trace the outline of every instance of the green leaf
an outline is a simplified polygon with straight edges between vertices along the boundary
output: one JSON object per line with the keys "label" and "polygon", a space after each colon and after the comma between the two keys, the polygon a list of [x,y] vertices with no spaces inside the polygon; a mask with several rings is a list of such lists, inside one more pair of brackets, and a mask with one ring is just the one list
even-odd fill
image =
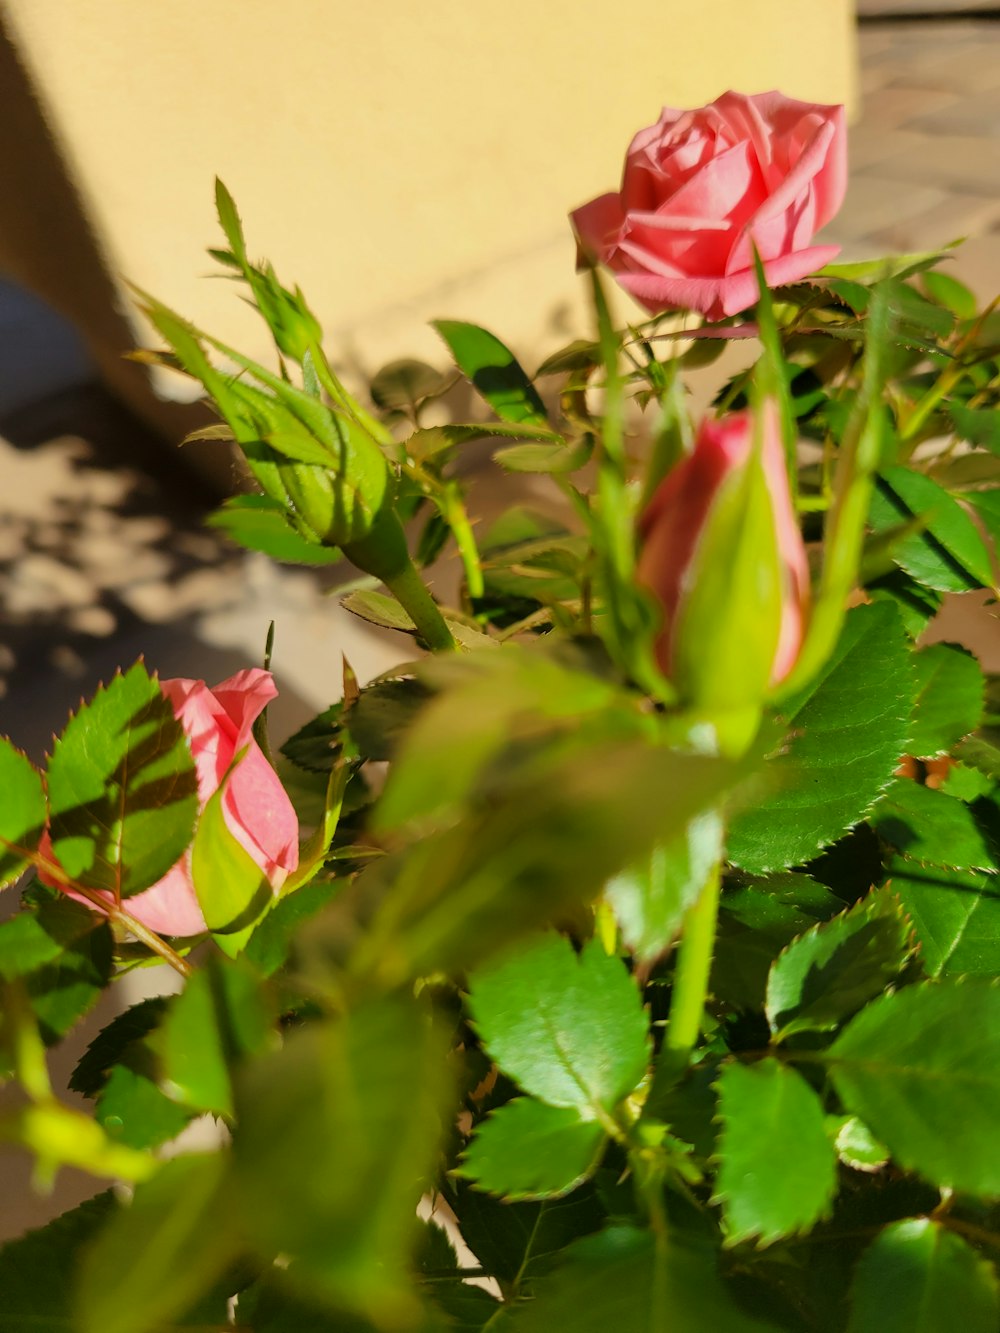
{"label": "green leaf", "polygon": [[137,1041],[125,1050],[120,1061],[112,1067],[97,1100],[94,1117],[111,1142],[138,1150],[155,1148],[175,1138],[191,1120],[193,1113],[167,1097],[158,1085],[159,1070],[157,1058],[149,1045]]}
{"label": "green leaf", "polygon": [[418,680],[391,680],[376,683],[364,690],[348,712],[345,721],[346,727],[361,756],[368,760],[387,761],[394,758],[398,746],[414,723],[419,713],[431,696],[426,687]]}
{"label": "green leaf", "polygon": [[78,1062],[69,1081],[69,1088],[87,1097],[96,1097],[106,1085],[110,1071],[124,1059],[128,1047],[141,1041],[159,1025],[167,1009],[168,1000],[160,995],[143,1000],[117,1015],[98,1033]]}
{"label": "green leaf", "polygon": [[939,591],[958,592],[992,584],[991,556],[974,522],[958,501],[927,476],[903,467],[885,469],[878,480],[871,502],[870,519],[875,532],[884,531],[917,516],[927,524],[924,531],[901,540],[892,552],[896,563],[917,582]]}
{"label": "green leaf", "polygon": [[906,988],[875,1000],[853,1019],[826,1054],[830,1077],[845,1107],[861,1117],[904,1169],[913,1170],[936,1185],[987,1197],[1000,1195],[1000,1157],[996,1150],[996,1126],[1000,1112],[1000,990],[971,978],[960,983],[932,982]]}
{"label": "green leaf", "polygon": [[826,1122],[839,1159],[846,1165],[856,1170],[875,1171],[886,1165],[890,1155],[883,1145],[876,1140],[866,1125],[857,1116],[826,1116]]}
{"label": "green leaf", "polygon": [[993,978],[1000,974],[1000,879],[991,874],[921,867],[903,858],[896,858],[889,866],[891,887],[912,923],[924,969],[931,977],[973,975]]}
{"label": "green leaf", "polygon": [[486,1272],[514,1290],[523,1282],[529,1282],[559,1264],[565,1248],[573,1241],[598,1230],[607,1219],[593,1186],[584,1186],[567,1197],[536,1202],[502,1202],[470,1186],[461,1179],[451,1178],[445,1185],[445,1197],[457,1218],[462,1236]]}
{"label": "green leaf", "polygon": [[846,279],[860,283],[875,283],[892,276],[904,278],[927,269],[938,263],[951,247],[936,250],[881,257],[873,259],[826,265],[813,276],[821,279],[827,276]]}
{"label": "green leaf", "polygon": [[914,639],[918,638],[940,609],[943,598],[941,594],[919,583],[898,568],[867,585],[867,590],[873,602],[889,601],[896,607],[907,634]]}
{"label": "green leaf", "polygon": [[279,562],[292,564],[321,565],[333,564],[344,559],[339,548],[320,545],[301,535],[288,521],[286,507],[267,495],[241,494],[227,499],[220,508],[206,518],[207,524],[223,531],[235,542],[249,550],[262,552]]}
{"label": "green leaf", "polygon": [[551,374],[558,374],[581,370],[589,372],[601,365],[601,351],[598,343],[582,339],[574,339],[571,343],[548,356],[536,370],[536,378]]}
{"label": "green leaf", "polygon": [[152,1046],[160,1056],[163,1091],[179,1104],[232,1117],[232,1096],[228,1063],[236,1057],[239,1041],[252,1050],[261,1048],[267,1040],[269,1026],[255,981],[250,974],[231,965],[227,969],[214,961],[191,976],[171,1005]]}
{"label": "green leaf", "polygon": [[9,1142],[19,1143],[36,1156],[44,1178],[51,1178],[58,1166],[69,1166],[101,1178],[134,1182],[147,1179],[156,1172],[160,1164],[149,1154],[112,1140],[98,1121],[53,1099],[33,1101],[20,1107],[2,1122],[3,1136]]}
{"label": "green leaf", "polygon": [[586,439],[576,444],[524,444],[507,446],[494,452],[492,459],[508,472],[535,474],[565,474],[573,472],[584,466],[592,451],[592,444]]}
{"label": "green leaf", "polygon": [[998,560],[1000,562],[1000,488],[989,490],[966,493],[962,498],[974,511],[976,516],[988,533]]}
{"label": "green leaf", "polygon": [[1000,1293],[994,1268],[959,1236],[931,1218],[909,1218],[886,1227],[867,1250],[857,1268],[851,1292],[851,1312],[846,1333],[940,1333],[960,1321],[964,1333],[995,1333],[1000,1319]]}
{"label": "green leaf", "polygon": [[905,335],[912,331],[932,337],[934,341],[946,338],[954,328],[956,322],[952,311],[930,302],[900,278],[888,281],[886,285],[890,295],[892,309],[901,333]]}
{"label": "green leaf", "polygon": [[23,975],[36,1019],[46,1044],[57,1042],[97,1002],[110,979],[113,961],[113,942],[107,919],[70,899],[58,890],[35,884],[26,897],[27,907],[0,927],[0,975]]}
{"label": "green leaf", "polygon": [[994,793],[995,781],[977,768],[958,761],[949,763],[945,776],[938,789],[970,805],[977,801],[982,797],[991,797]]}
{"label": "green leaf", "polygon": [[717,1150],[720,1163],[713,1201],[722,1202],[728,1246],[753,1237],[765,1246],[784,1236],[807,1230],[829,1211],[836,1188],[836,1153],[826,1133],[822,1103],[814,1091],[796,1071],[769,1057],[753,1065],[729,1064],[723,1070],[717,1084],[722,1131]]}
{"label": "green leaf", "polygon": [[559,1328],[584,1333],[690,1333],[776,1333],[776,1325],[749,1316],[737,1307],[719,1275],[714,1254],[705,1247],[690,1245],[684,1236],[671,1234],[669,1243],[657,1252],[649,1232],[618,1225],[574,1244],[567,1253],[565,1263],[546,1283],[537,1282],[534,1299],[513,1311],[508,1324],[513,1333],[551,1333]]}
{"label": "green leaf", "polygon": [[607,1136],[598,1121],[583,1119],[575,1107],[555,1107],[531,1098],[517,1098],[493,1111],[480,1123],[462,1159],[460,1173],[483,1189],[508,1199],[539,1199],[566,1194],[588,1177],[595,1168]]}
{"label": "green leaf", "polygon": [[386,364],[375,374],[370,383],[369,390],[372,400],[379,409],[413,411],[419,404],[446,391],[454,381],[430,365],[412,358],[402,358]]}
{"label": "green leaf", "polygon": [[816,925],[790,943],[772,965],[767,986],[766,1009],[769,1022],[778,1040],[800,1031],[823,1031],[836,1028],[882,991],[901,972],[910,951],[907,926],[893,900],[884,894],[875,894],[828,922]]}
{"label": "green leaf", "polygon": [[446,1327],[449,1333],[478,1333],[489,1329],[491,1323],[501,1311],[497,1299],[483,1288],[456,1280],[451,1282],[435,1283],[431,1289],[433,1306],[443,1312],[446,1320]]}
{"label": "green leaf", "polygon": [[247,257],[242,225],[235,202],[224,183],[217,177],[215,181],[215,197],[218,220],[231,249],[234,258],[242,265],[246,265]]}
{"label": "green leaf", "polygon": [[[409,849],[377,860],[336,902],[319,929],[331,957],[356,975],[385,986],[440,970],[468,970],[515,939],[580,906],[598,894],[613,874],[685,826],[693,815],[720,800],[742,774],[739,767],[720,759],[682,754],[640,740],[595,742],[581,729],[542,748],[513,753],[500,781],[481,784],[482,796],[465,816],[438,833],[418,825]],[[458,787],[451,799],[475,797],[477,785]],[[360,939],[355,925],[360,910],[370,924]]]}
{"label": "green leaf", "polygon": [[103,917],[57,890],[39,886],[40,890],[11,918],[0,925],[0,978],[7,980],[27,975],[49,964],[58,963],[66,953],[86,940],[93,932],[103,930]]}
{"label": "green leaf", "polygon": [[[257,1281],[239,1292],[235,1326],[251,1333],[382,1333],[382,1328],[366,1318],[332,1311],[303,1294],[297,1265],[293,1264],[284,1267],[269,1267]],[[421,1313],[406,1328],[406,1333],[446,1333],[446,1329],[430,1315]]]}
{"label": "green leaf", "polygon": [[368,1001],[336,1021],[316,1023],[290,1035],[281,1051],[250,1061],[236,1079],[238,1134],[234,1146],[240,1210],[249,1236],[264,1259],[280,1253],[293,1262],[300,1288],[315,1299],[369,1316],[384,1325],[404,1321],[415,1312],[416,1301],[405,1282],[406,1261],[417,1234],[416,1205],[432,1173],[450,1090],[442,1040],[413,1002],[396,998]]}
{"label": "green leaf", "polygon": [[343,750],[342,726],[344,715],[344,705],[339,702],[332,705],[303,726],[281,746],[281,754],[298,767],[312,773],[329,774],[340,758]]}
{"label": "green leaf", "polygon": [[140,662],[99,690],[91,701],[82,705],[56,742],[47,772],[52,846],[57,860],[75,883],[126,898],[154,884],[178,861],[191,840],[198,803],[194,763],[187,740],[170,702]]}
{"label": "green leaf", "polygon": [[956,757],[994,781],[1000,783],[1000,746],[982,734],[965,739],[956,749]]}
{"label": "green leaf", "polygon": [[547,419],[536,425],[534,419],[524,422],[507,421],[503,422],[449,423],[415,430],[403,443],[407,455],[417,462],[424,462],[456,447],[484,438],[520,439],[543,442],[549,446],[566,447],[566,443],[560,435],[549,427]]}
{"label": "green leaf", "polygon": [[963,439],[986,449],[1000,457],[1000,416],[994,408],[972,409],[957,403],[951,403],[948,408],[957,433]]}
{"label": "green leaf", "polygon": [[47,806],[41,776],[25,755],[4,738],[0,738],[0,789],[3,793],[3,801],[0,807],[0,890],[10,884],[20,876],[30,863],[30,854],[36,850],[47,820]]}
{"label": "green leaf", "polygon": [[895,781],[869,817],[869,822],[879,836],[911,860],[923,864],[962,870],[998,870],[997,851],[975,819],[973,811],[960,800],[945,793],[903,778]]}
{"label": "green leaf", "polygon": [[710,991],[717,999],[741,1009],[762,1011],[770,967],[783,948],[818,921],[827,920],[843,909],[843,902],[825,887],[803,875],[788,874],[735,887],[725,887],[721,898],[716,945],[713,957]]}
{"label": "green leaf", "polygon": [[555,1107],[571,1107],[590,1117],[610,1111],[632,1091],[646,1072],[650,1056],[648,1025],[638,989],[620,960],[606,954],[598,941],[591,941],[577,957],[568,941],[553,933],[525,946],[496,965],[474,975],[469,993],[473,1019],[492,1058],[526,1091]]}
{"label": "green leaf", "polygon": [[931,757],[946,752],[958,741],[975,730],[982,718],[985,683],[979,663],[973,654],[957,644],[935,643],[913,654],[918,690],[914,717],[909,744],[910,753],[919,757]]}
{"label": "green leaf", "polygon": [[239,1059],[267,1048],[272,1032],[270,1017],[259,984],[250,969],[213,957],[187,980],[184,990],[174,1000],[153,1044],[161,1057],[163,1090],[174,1100],[194,1109],[230,1116],[233,1112],[229,1067]]}
{"label": "green leaf", "polygon": [[914,689],[908,642],[893,606],[884,603],[858,607],[848,613],[838,645],[826,667],[805,693],[789,703],[784,715],[794,734],[786,752],[777,756],[766,766],[778,789],[733,819],[729,833],[729,855],[734,864],[758,873],[802,864],[861,818],[889,783],[906,749]]}
{"label": "green leaf", "polygon": [[528,422],[545,427],[548,423],[543,402],[523,369],[509,349],[495,336],[476,325],[450,320],[432,321],[433,326],[447,344],[458,366],[501,419],[517,423]]}
{"label": "green leaf", "polygon": [[364,620],[381,628],[386,628],[412,634],[416,632],[416,625],[408,613],[394,597],[374,591],[355,591],[342,598],[339,604],[346,610]]}
{"label": "green leaf", "polygon": [[[78,1303],[80,1333],[157,1333],[179,1315],[183,1315],[229,1266],[238,1254],[238,1217],[223,1189],[228,1155],[219,1153],[176,1157],[162,1166],[156,1176],[138,1187],[130,1206],[117,1212],[87,1254],[80,1273]],[[225,1319],[225,1303],[222,1299],[219,1320]]]}
{"label": "green leaf", "polygon": [[[274,900],[272,889],[266,875],[231,832],[225,820],[223,801],[232,766],[222,783],[209,799],[199,820],[191,853],[191,877],[205,921],[219,947],[231,957],[235,957],[245,945],[255,926],[270,908]],[[242,755],[238,755],[234,763],[239,763]]]}
{"label": "green leaf", "polygon": [[117,1207],[112,1192],[107,1190],[48,1223],[5,1245],[0,1251],[0,1333],[69,1333],[75,1326],[73,1315],[73,1297],[75,1273],[83,1247],[89,1242]]}
{"label": "green leaf", "polygon": [[931,270],[921,273],[921,284],[931,300],[949,310],[961,320],[974,320],[978,312],[978,305],[974,293],[965,285],[949,274],[939,271]]}
{"label": "green leaf", "polygon": [[678,838],[668,844],[655,848],[643,864],[629,867],[610,880],[605,891],[619,925],[624,941],[641,962],[653,961],[667,950],[680,927],[685,911],[693,904],[722,855],[723,825],[717,812],[709,811],[694,818]]}
{"label": "green leaf", "polygon": [[255,929],[244,952],[244,958],[255,967],[260,975],[270,978],[285,963],[293,947],[293,938],[298,928],[322,910],[342,889],[342,882],[321,879],[305,885],[289,896],[281,898]]}
{"label": "green leaf", "polygon": [[[608,716],[616,703],[632,709],[615,685],[594,671],[590,662],[563,663],[539,649],[510,646],[492,656],[478,655],[429,664],[423,679],[447,687],[421,712],[399,750],[376,814],[377,827],[384,830],[417,820],[455,818],[456,810],[476,802],[476,776],[509,745],[515,723],[530,718],[537,732],[546,724],[580,725],[589,715]],[[454,744],[457,736],[463,737],[461,747]]]}

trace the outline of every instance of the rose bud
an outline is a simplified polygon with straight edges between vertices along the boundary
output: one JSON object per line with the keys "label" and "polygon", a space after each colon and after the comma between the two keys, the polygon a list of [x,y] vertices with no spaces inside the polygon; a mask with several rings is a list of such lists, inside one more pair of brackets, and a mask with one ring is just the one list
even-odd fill
{"label": "rose bud", "polygon": [[[223,817],[230,832],[261,870],[276,892],[298,864],[298,825],[295,811],[275,772],[252,735],[252,724],[277,692],[270,673],[257,668],[244,670],[211,689],[203,681],[180,678],[159,681],[189,741],[195,763],[199,804],[202,809],[219,788],[237,752],[246,751],[229,776],[222,801]],[[203,933],[207,928],[192,882],[189,851],[154,885],[124,900],[127,912],[150,929],[162,935],[185,936]],[[52,860],[53,856],[47,833],[39,850]],[[65,887],[40,871],[39,879],[55,887]],[[102,891],[98,895],[112,903],[112,894]],[[94,902],[79,898],[92,908]]]}
{"label": "rose bud", "polygon": [[[655,645],[658,663],[685,703],[712,713],[759,707],[771,689],[789,675],[801,647],[809,589],[809,568],[791,497],[776,405],[767,400],[756,419],[748,411],[702,422],[692,453],[681,460],[661,483],[641,520],[638,578],[662,607],[664,624]],[[755,449],[755,427],[762,435]]]}
{"label": "rose bud", "polygon": [[627,152],[620,191],[604,194],[570,215],[583,253],[610,268],[618,283],[651,312],[691,308],[715,320],[746,310],[759,298],[752,249],[756,244],[770,287],[797,281],[834,259],[840,247],[812,244],[812,238],[840,209],[846,186],[846,136],[844,107],[801,102],[774,91],[750,96],[728,91],[703,109],[684,111],[665,108],[657,124],[637,133]]}

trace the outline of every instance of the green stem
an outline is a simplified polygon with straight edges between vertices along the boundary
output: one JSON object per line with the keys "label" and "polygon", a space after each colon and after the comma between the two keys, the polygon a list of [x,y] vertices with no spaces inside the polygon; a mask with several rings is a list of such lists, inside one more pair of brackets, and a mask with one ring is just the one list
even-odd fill
{"label": "green stem", "polygon": [[917,403],[899,434],[900,441],[905,444],[912,443],[929,418],[951,390],[961,379],[964,373],[964,367],[952,365],[945,370],[938,379]]}
{"label": "green stem", "polygon": [[715,941],[721,882],[721,863],[713,868],[696,902],[686,913],[675,972],[672,997],[663,1049],[686,1063],[698,1040],[706,1000]]}
{"label": "green stem", "polygon": [[41,869],[64,888],[71,889],[92,904],[103,915],[116,922],[186,978],[190,977],[194,971],[193,967],[184,959],[161,937],[131,915],[120,903],[110,902],[98,892],[74,882],[57,862],[36,852],[30,859],[37,869]]}
{"label": "green stem", "polygon": [[412,619],[420,635],[432,651],[449,651],[455,648],[454,639],[440,611],[412,563],[408,561],[399,571],[383,576],[383,581]]}
{"label": "green stem", "polygon": [[484,581],[478,548],[460,491],[454,481],[445,484],[443,495],[444,514],[457,545],[464,569],[468,593],[471,599],[481,599],[484,594]]}
{"label": "green stem", "polygon": [[664,1040],[656,1059],[649,1089],[641,1118],[657,1120],[666,1118],[665,1100],[687,1069],[699,1036],[707,995],[715,940],[721,877],[721,863],[713,869],[696,902],[685,915],[681,940],[678,949],[671,1003]]}

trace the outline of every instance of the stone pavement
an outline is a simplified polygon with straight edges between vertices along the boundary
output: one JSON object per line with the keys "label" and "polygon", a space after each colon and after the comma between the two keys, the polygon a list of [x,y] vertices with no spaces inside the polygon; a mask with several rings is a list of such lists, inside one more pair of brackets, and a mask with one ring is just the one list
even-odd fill
{"label": "stone pavement", "polygon": [[963,236],[971,238],[957,251],[952,271],[970,284],[985,301],[1000,291],[1000,18],[863,24],[860,31],[862,113],[850,136],[850,182],[845,206],[828,231],[852,257],[933,248]]}

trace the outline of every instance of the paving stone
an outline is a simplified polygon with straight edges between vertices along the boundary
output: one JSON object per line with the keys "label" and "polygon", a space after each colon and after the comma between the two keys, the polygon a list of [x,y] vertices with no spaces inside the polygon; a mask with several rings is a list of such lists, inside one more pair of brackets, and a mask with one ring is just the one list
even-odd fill
{"label": "paving stone", "polygon": [[1000,141],[970,136],[929,135],[918,136],[918,141],[879,162],[877,171],[889,181],[929,185],[944,190],[951,189],[993,196],[1000,192]]}
{"label": "paving stone", "polygon": [[918,151],[922,148],[926,137],[910,129],[886,130],[881,126],[863,118],[859,125],[850,127],[848,135],[848,154],[851,174],[866,171],[910,149]]}
{"label": "paving stone", "polygon": [[936,185],[886,181],[881,174],[868,174],[859,172],[850,177],[845,202],[840,212],[824,235],[831,231],[835,238],[856,238],[893,224],[898,218],[916,215],[943,203],[948,197],[947,191]]}
{"label": "paving stone", "polygon": [[[910,127],[924,133],[957,136],[977,136],[995,137],[1000,136],[1000,88],[973,98],[959,98],[953,94],[934,94],[950,98],[947,102],[936,107],[928,105],[909,122]],[[881,95],[903,92],[907,90],[890,88],[882,91]],[[996,56],[1000,61],[1000,44]]]}
{"label": "paving stone", "polygon": [[[862,110],[863,121],[877,126],[881,132],[919,123],[929,115],[946,114],[949,109],[965,110],[967,114],[971,110],[965,100],[953,91],[891,86],[881,88],[865,97]],[[964,129],[952,132],[978,132]]]}
{"label": "paving stone", "polygon": [[992,197],[951,190],[939,203],[913,216],[900,217],[885,227],[872,233],[870,239],[876,249],[896,253],[934,249],[962,237],[976,236],[1000,224],[1000,195]]}
{"label": "paving stone", "polygon": [[944,54],[930,45],[926,51],[916,51],[912,57],[907,56],[906,66],[892,81],[893,86],[952,91],[966,97],[977,93],[988,92],[1000,87],[1000,65],[997,36],[1000,31],[992,29],[984,33],[981,41],[970,44],[963,49],[953,49]]}
{"label": "paving stone", "polygon": [[972,238],[956,250],[954,274],[975,291],[981,301],[988,302],[1000,293],[1000,231]]}

